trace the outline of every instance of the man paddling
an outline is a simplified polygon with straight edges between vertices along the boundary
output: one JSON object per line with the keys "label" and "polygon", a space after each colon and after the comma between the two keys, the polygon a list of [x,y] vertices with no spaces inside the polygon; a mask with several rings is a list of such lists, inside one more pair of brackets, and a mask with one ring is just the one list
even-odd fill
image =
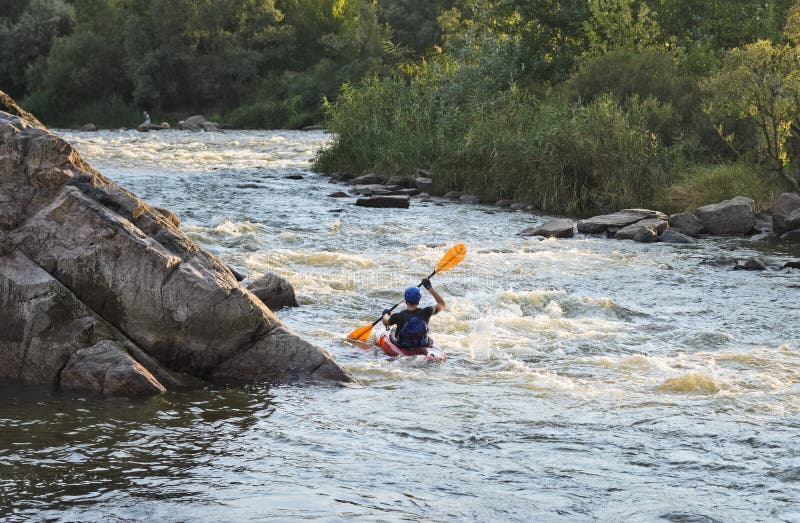
{"label": "man paddling", "polygon": [[434,344],[428,336],[429,330],[428,326],[431,316],[445,309],[446,303],[439,293],[433,288],[429,278],[422,279],[422,286],[436,299],[436,305],[422,308],[418,308],[421,297],[421,291],[417,286],[406,289],[404,296],[407,308],[403,311],[389,315],[390,309],[384,310],[382,320],[387,328],[392,325],[397,326],[391,341],[406,349],[415,349],[421,347],[429,347]]}

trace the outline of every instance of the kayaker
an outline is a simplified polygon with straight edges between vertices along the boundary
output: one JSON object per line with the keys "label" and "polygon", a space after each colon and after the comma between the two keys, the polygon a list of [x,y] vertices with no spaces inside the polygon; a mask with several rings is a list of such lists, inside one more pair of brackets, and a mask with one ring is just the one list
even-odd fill
{"label": "kayaker", "polygon": [[389,315],[390,311],[387,309],[383,311],[383,323],[387,328],[393,325],[397,326],[392,337],[392,342],[403,348],[412,349],[419,347],[428,347],[434,344],[428,336],[429,329],[428,324],[432,315],[436,314],[446,308],[446,303],[439,293],[433,288],[430,279],[422,279],[422,286],[436,299],[436,305],[420,308],[421,292],[418,287],[409,287],[405,292],[404,297],[406,304],[406,310]]}

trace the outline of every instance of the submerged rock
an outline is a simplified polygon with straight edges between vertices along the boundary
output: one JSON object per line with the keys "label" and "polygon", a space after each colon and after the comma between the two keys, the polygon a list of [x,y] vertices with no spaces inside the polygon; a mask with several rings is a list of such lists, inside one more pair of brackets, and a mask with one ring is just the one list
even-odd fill
{"label": "submerged rock", "polygon": [[3,247],[0,260],[0,378],[85,390],[105,395],[149,394],[208,381],[242,383],[262,380],[282,382],[304,379],[350,381],[354,379],[326,353],[291,333],[256,296],[240,286],[225,264],[199,247],[160,212],[95,171],[65,142],[19,112],[9,113],[0,92],[0,238]]}
{"label": "submerged rock", "polygon": [[180,130],[185,130],[197,132],[201,131],[212,132],[221,132],[221,124],[207,120],[203,115],[195,115],[179,122],[176,127]]}
{"label": "submerged rock", "polygon": [[737,264],[734,268],[734,270],[741,270],[756,271],[767,270],[768,266],[766,261],[759,257],[749,258],[742,266]]}
{"label": "submerged rock", "polygon": [[137,131],[142,132],[169,130],[170,128],[169,123],[163,122],[159,124],[144,123],[137,126]]}
{"label": "submerged rock", "polygon": [[293,287],[286,279],[272,272],[267,273],[250,284],[246,287],[267,306],[272,310],[276,310],[285,307],[297,307],[298,305]]}
{"label": "submerged rock", "polygon": [[675,230],[670,227],[663,232],[659,238],[659,240],[666,243],[687,244],[695,244],[698,242],[689,236]]}
{"label": "submerged rock", "polygon": [[800,194],[796,193],[782,193],[772,205],[770,211],[772,215],[773,227],[774,232],[780,235],[792,229],[786,227],[786,218],[795,211],[800,210]]}
{"label": "submerged rock", "polygon": [[718,235],[743,235],[752,231],[755,224],[754,201],[748,197],[737,196],[737,197],[715,204],[699,207],[695,213],[698,218],[702,223],[704,228],[708,233]]}
{"label": "submerged rock", "polygon": [[79,130],[83,132],[94,132],[98,131],[98,129],[96,125],[92,123],[87,123],[82,126]]}

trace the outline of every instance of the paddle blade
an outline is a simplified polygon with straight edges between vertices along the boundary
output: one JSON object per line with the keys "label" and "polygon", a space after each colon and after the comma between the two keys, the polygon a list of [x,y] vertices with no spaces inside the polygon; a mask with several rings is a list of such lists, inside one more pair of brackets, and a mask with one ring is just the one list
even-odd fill
{"label": "paddle blade", "polygon": [[450,269],[462,261],[466,255],[467,250],[464,244],[459,243],[451,248],[442,258],[436,268],[437,273]]}
{"label": "paddle blade", "polygon": [[365,342],[369,337],[373,329],[373,325],[365,325],[367,326],[360,327],[351,332],[347,337],[354,340]]}

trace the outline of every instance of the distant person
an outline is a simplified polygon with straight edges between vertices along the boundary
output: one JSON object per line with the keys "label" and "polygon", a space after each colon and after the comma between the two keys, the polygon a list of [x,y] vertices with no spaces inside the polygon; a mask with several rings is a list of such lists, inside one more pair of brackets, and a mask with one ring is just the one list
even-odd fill
{"label": "distant person", "polygon": [[147,124],[151,124],[151,118],[148,112],[145,111],[144,114],[145,119],[144,123]]}

